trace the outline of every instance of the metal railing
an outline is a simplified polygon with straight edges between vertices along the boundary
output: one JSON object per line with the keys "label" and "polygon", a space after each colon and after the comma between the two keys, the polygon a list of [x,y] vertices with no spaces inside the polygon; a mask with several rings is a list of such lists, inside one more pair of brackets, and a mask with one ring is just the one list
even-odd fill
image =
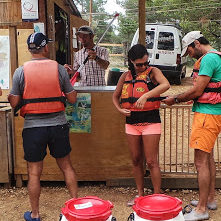
{"label": "metal railing", "polygon": [[[191,148],[189,148],[189,141],[191,132],[192,120],[193,118],[192,105],[175,105],[170,107],[162,104],[161,109],[162,133],[160,143],[159,157],[159,161],[162,173],[187,174],[195,174],[196,170],[194,164],[194,150]],[[214,158],[215,160],[217,173],[221,173],[220,162],[220,155],[221,151],[219,147],[220,147],[221,143],[221,136],[220,134],[214,147]]]}

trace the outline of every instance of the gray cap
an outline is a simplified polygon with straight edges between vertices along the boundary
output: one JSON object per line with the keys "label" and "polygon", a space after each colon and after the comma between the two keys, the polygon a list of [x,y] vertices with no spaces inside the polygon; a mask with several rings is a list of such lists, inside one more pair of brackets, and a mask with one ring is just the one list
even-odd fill
{"label": "gray cap", "polygon": [[192,31],[188,33],[183,37],[182,41],[182,45],[183,49],[181,55],[182,56],[186,56],[187,49],[190,44],[193,43],[193,42],[201,37],[203,37],[202,33],[199,31]]}
{"label": "gray cap", "polygon": [[88,26],[81,26],[78,30],[76,34],[82,33],[83,34],[93,34],[94,36],[94,32],[92,28]]}

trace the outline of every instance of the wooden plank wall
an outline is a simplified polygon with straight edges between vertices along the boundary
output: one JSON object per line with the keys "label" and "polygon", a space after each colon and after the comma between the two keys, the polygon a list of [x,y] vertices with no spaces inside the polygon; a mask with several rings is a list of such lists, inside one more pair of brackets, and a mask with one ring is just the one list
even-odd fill
{"label": "wooden plank wall", "polygon": [[21,22],[21,1],[19,0],[10,0],[4,1],[6,0],[0,0],[0,24],[9,25],[16,25]]}
{"label": "wooden plank wall", "polygon": [[[33,29],[17,29],[18,37],[17,35],[18,49],[18,64],[19,66],[23,65],[24,62],[30,60],[31,58],[31,56],[29,52],[28,52],[26,40],[29,34],[33,33]],[[3,94],[0,98],[1,101],[7,101],[7,95],[9,94],[10,90],[10,89],[5,89],[3,90]],[[0,29],[0,35],[5,36],[9,36],[9,30],[7,29]],[[12,80],[13,72],[12,74],[10,70],[9,77],[10,75],[10,83],[9,85],[11,89],[12,86]]]}
{"label": "wooden plank wall", "polygon": [[92,112],[91,117],[92,125],[91,134],[70,133],[70,139],[73,150],[72,153],[73,164],[81,180],[105,180],[113,178],[132,177],[132,170],[130,157],[124,128],[125,122],[125,117],[123,116],[117,111],[112,102],[112,92],[92,92],[92,97],[91,106]]}
{"label": "wooden plank wall", "polygon": [[29,51],[28,50],[27,43],[27,39],[30,34],[33,33],[34,30],[32,29],[17,29],[17,35],[18,51],[18,65],[21,66],[25,63],[24,62],[31,60],[31,55]]}

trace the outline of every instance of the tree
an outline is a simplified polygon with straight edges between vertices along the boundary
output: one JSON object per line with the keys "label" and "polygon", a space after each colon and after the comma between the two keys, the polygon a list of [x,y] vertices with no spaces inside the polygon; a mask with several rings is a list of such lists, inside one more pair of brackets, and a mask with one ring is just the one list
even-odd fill
{"label": "tree", "polygon": [[[206,38],[209,40],[214,47],[219,48],[221,44],[220,30],[221,22],[221,4],[220,0],[194,0],[196,1],[188,0],[146,0],[146,22],[151,23],[161,22],[164,23],[174,23],[179,24],[182,29],[184,33],[194,30],[201,30]],[[120,35],[125,37],[131,42],[132,36],[124,33],[129,33],[133,30],[134,34],[137,27],[135,23],[137,22],[138,14],[138,0],[118,0],[119,3],[125,8],[126,12],[125,16],[120,19],[128,22],[121,22],[119,27]],[[131,19],[134,23],[130,23]]]}
{"label": "tree", "polygon": [[130,9],[138,9],[138,1],[134,0],[118,0],[118,3],[122,5],[122,7],[126,9],[126,11],[125,15],[123,15],[121,14],[119,18],[119,25],[118,29],[119,33],[119,37],[122,39],[124,39],[124,41],[131,42],[132,39],[134,34],[136,31],[139,25],[138,24],[138,14],[136,13],[132,13],[131,14]]}
{"label": "tree", "polygon": [[[92,28],[94,29],[95,33],[95,42],[101,37],[105,30],[112,16],[105,12],[104,5],[106,4],[107,0],[93,0],[92,9],[93,16],[92,23]],[[85,20],[89,20],[90,6],[90,0],[78,0],[78,3],[81,3],[82,12],[82,16]],[[114,42],[114,40],[117,40],[115,35],[113,25],[106,34],[104,38],[105,38],[105,42]]]}

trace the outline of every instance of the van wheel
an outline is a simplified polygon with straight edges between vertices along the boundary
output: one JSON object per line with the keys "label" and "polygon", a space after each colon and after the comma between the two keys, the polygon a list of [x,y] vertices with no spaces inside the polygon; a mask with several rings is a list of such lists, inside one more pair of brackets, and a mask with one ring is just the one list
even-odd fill
{"label": "van wheel", "polygon": [[180,85],[181,83],[181,73],[179,76],[178,75],[176,79],[174,79],[174,83],[177,85]]}

